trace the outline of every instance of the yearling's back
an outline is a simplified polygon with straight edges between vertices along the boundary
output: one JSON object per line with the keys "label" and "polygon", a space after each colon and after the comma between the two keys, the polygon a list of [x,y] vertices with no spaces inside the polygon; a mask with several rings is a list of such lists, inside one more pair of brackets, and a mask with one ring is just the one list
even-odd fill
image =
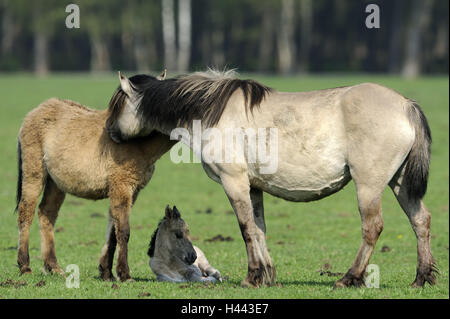
{"label": "yearling's back", "polygon": [[94,110],[72,101],[53,98],[44,102],[26,116],[19,135],[19,140],[22,146],[24,162],[28,153],[42,153],[43,160],[48,173],[61,190],[83,198],[94,199],[108,198],[109,185],[112,183],[111,178],[125,176],[131,180],[138,180],[137,190],[144,187],[152,176],[154,162],[174,144],[168,143],[168,138],[160,134],[125,144],[117,144],[110,139],[105,129],[107,110]]}

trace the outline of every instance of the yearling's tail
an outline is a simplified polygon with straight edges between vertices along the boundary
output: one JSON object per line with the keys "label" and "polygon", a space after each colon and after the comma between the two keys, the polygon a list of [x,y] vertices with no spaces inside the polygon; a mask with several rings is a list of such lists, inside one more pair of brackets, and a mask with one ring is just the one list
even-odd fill
{"label": "yearling's tail", "polygon": [[15,212],[17,212],[19,204],[21,200],[22,196],[22,157],[21,144],[19,139],[18,141],[17,149],[18,159],[18,178],[16,196],[16,205]]}
{"label": "yearling's tail", "polygon": [[408,186],[408,194],[410,199],[415,199],[419,200],[423,198],[426,192],[429,172],[430,154],[430,148],[432,140],[429,126],[426,118],[419,106],[415,101],[409,99],[409,115],[410,121],[415,130],[415,140],[411,150],[406,160],[406,167],[404,177]]}

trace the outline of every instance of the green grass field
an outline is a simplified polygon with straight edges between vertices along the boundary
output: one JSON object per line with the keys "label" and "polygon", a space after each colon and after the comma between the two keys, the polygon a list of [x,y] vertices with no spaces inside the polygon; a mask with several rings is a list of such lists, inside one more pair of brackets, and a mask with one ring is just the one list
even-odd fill
{"label": "green grass field", "polygon": [[[369,81],[380,83],[418,101],[429,120],[433,137],[431,169],[428,190],[425,201],[432,215],[432,250],[440,271],[437,285],[418,289],[409,288],[416,273],[416,238],[405,215],[396,201],[390,189],[386,189],[383,201],[384,229],[370,261],[380,267],[380,288],[332,290],[333,284],[339,277],[323,275],[318,271],[325,264],[329,264],[332,272],[345,272],[351,264],[360,244],[361,233],[354,186],[351,182],[343,191],[320,201],[309,203],[291,203],[265,194],[265,211],[267,227],[267,243],[276,266],[278,286],[255,289],[240,288],[240,283],[247,273],[247,259],[244,245],[235,216],[221,186],[209,179],[198,164],[172,164],[167,153],[157,164],[154,177],[138,198],[131,215],[131,236],[129,244],[129,262],[134,283],[117,283],[117,288],[98,279],[97,262],[103,244],[107,221],[108,201],[90,201],[67,196],[56,225],[56,252],[61,267],[76,263],[80,269],[80,289],[67,289],[64,277],[42,274],[38,217],[34,219],[30,240],[31,275],[20,276],[16,267],[17,225],[14,212],[17,172],[16,137],[24,116],[41,102],[50,97],[68,98],[96,108],[105,108],[118,83],[116,74],[98,77],[76,74],[62,74],[40,79],[24,74],[20,75],[0,75],[1,114],[0,119],[0,211],[0,298],[449,298],[449,77],[422,78],[409,81],[395,77],[379,76],[315,76],[285,78],[264,76],[251,76],[267,85],[283,91],[297,91],[327,88]],[[167,204],[176,205],[189,225],[194,243],[204,251],[211,264],[229,278],[226,282],[215,285],[191,284],[174,284],[157,282],[149,267],[146,252],[150,238]],[[213,242],[204,241],[219,234],[232,237],[233,241]],[[391,251],[381,252],[382,246],[388,246]],[[8,279],[15,281],[16,285],[8,285]],[[209,208],[213,211],[209,215],[205,211]]]}

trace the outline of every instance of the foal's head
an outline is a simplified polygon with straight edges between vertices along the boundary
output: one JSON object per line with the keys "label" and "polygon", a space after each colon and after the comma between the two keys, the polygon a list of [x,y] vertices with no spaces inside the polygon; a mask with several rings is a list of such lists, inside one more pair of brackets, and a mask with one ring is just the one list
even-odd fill
{"label": "foal's head", "polygon": [[119,72],[119,76],[120,84],[114,93],[109,103],[109,115],[106,122],[106,127],[110,136],[115,142],[119,143],[127,139],[131,136],[138,136],[148,132],[143,132],[143,127],[142,122],[137,115],[137,107],[141,102],[145,90],[155,82],[164,80],[166,75],[166,69],[159,76],[155,77],[148,75],[141,74],[133,76],[128,79]]}
{"label": "foal's head", "polygon": [[194,263],[197,257],[196,253],[189,237],[189,230],[187,225],[181,217],[180,213],[175,205],[172,210],[168,205],[165,211],[165,216],[158,225],[158,227],[152,236],[148,253],[149,256],[159,255],[180,260],[185,264],[190,265]]}

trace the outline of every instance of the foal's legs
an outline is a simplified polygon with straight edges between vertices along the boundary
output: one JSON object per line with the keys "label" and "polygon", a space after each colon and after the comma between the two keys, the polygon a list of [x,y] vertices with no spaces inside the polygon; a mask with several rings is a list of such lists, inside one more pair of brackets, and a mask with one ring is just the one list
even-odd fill
{"label": "foal's legs", "polygon": [[60,208],[65,198],[65,193],[58,188],[51,178],[47,178],[46,184],[43,197],[39,207],[38,213],[39,217],[41,238],[41,251],[44,264],[44,271],[48,271],[50,272],[64,274],[64,272],[58,264],[55,253],[54,232],[54,227],[58,214]]}
{"label": "foal's legs", "polygon": [[434,259],[431,252],[430,241],[430,230],[431,216],[421,199],[413,199],[408,196],[408,192],[407,185],[402,183],[403,178],[401,172],[400,175],[393,178],[389,185],[392,189],[400,205],[408,217],[417,238],[417,257],[418,261],[416,277],[412,285],[412,286],[417,287],[424,286],[425,282],[432,284],[436,284],[436,278],[435,274],[437,271]]}
{"label": "foal's legs", "polygon": [[246,245],[248,260],[248,272],[247,276],[242,283],[243,286],[254,286],[269,285],[274,284],[276,275],[275,268],[266,246],[264,220],[261,209],[258,213],[258,217],[255,216],[251,198],[255,198],[255,205],[259,196],[256,189],[251,197],[250,195],[250,188],[248,178],[244,175],[233,176],[225,174],[221,176],[221,182],[233,208],[237,216],[241,232]]}
{"label": "foal's legs", "polygon": [[358,203],[362,224],[362,242],[356,257],[351,267],[347,272],[342,279],[338,280],[335,284],[335,288],[346,287],[353,285],[358,287],[363,285],[363,278],[371,256],[379,236],[382,231],[383,227],[381,204],[382,193],[378,190],[376,191],[365,185],[357,185]]}
{"label": "foal's legs", "polygon": [[43,155],[41,149],[31,149],[34,147],[30,146],[24,151],[22,148],[22,195],[18,207],[18,225],[19,231],[18,254],[17,261],[21,274],[27,273],[31,273],[29,254],[29,231],[31,226],[39,196],[43,188],[46,172],[43,166],[42,159]]}
{"label": "foal's legs", "polygon": [[116,187],[110,191],[111,209],[111,216],[114,223],[115,236],[117,240],[118,248],[118,254],[116,270],[118,278],[122,281],[126,281],[131,279],[127,258],[128,252],[127,246],[130,235],[129,217],[133,200],[133,191],[131,190],[132,186],[126,185],[128,186]]}
{"label": "foal's legs", "polygon": [[110,209],[109,213],[109,217],[107,229],[106,234],[106,242],[102,250],[102,255],[100,258],[99,266],[99,270],[100,276],[103,280],[108,281],[114,280],[114,277],[112,271],[115,250],[116,248],[117,242],[114,224]]}

